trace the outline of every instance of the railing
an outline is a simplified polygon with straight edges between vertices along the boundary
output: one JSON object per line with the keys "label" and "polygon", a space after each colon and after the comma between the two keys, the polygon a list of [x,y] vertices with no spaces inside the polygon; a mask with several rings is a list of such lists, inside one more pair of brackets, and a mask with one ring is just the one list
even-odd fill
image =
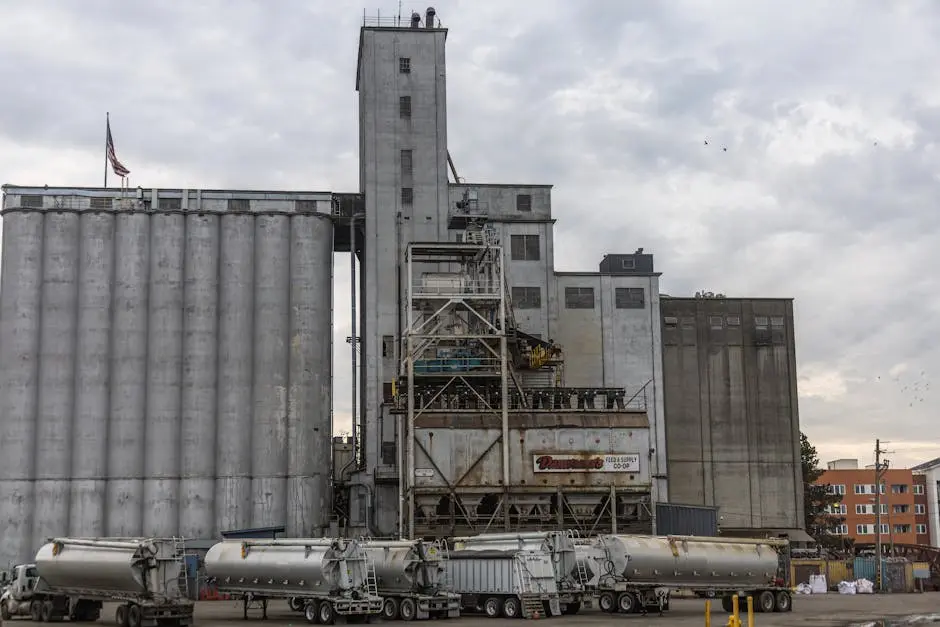
{"label": "railing", "polygon": [[[406,28],[411,28],[411,13],[403,13],[400,15],[382,16],[379,11],[374,15],[367,15],[364,11],[362,25],[365,27]],[[440,20],[435,17],[431,26],[433,28],[443,28]],[[426,18],[426,14],[420,14],[421,19],[420,28],[426,28],[425,22]]]}
{"label": "railing", "polygon": [[461,356],[449,357],[451,358],[416,359],[414,363],[414,374],[448,374],[489,373],[498,374],[500,370],[500,360],[496,358]]}
{"label": "railing", "polygon": [[439,281],[433,281],[423,280],[412,284],[412,297],[464,297],[471,296],[497,298],[501,292],[498,281],[461,279],[452,281],[443,280]]}

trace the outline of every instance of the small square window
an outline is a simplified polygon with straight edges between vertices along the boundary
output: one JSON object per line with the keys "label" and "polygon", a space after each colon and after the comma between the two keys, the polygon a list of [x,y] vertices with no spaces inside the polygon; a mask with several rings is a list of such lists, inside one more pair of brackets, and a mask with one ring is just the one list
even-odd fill
{"label": "small square window", "polygon": [[541,307],[541,293],[539,287],[513,287],[511,291],[512,305],[518,309],[537,309]]}
{"label": "small square window", "polygon": [[538,235],[511,235],[510,240],[510,252],[512,260],[527,261],[535,261],[540,260],[540,244]]}
{"label": "small square window", "polygon": [[710,328],[719,329],[723,328],[724,317],[718,315],[713,315],[708,318]]}
{"label": "small square window", "polygon": [[731,316],[727,316],[726,321],[728,326],[740,326],[741,322],[740,316],[732,315]]}
{"label": "small square window", "polygon": [[643,288],[615,288],[615,308],[620,309],[643,309],[645,306],[645,293]]}
{"label": "small square window", "polygon": [[227,207],[228,211],[239,212],[245,212],[250,211],[250,201],[247,199],[229,199],[227,202]]}
{"label": "small square window", "polygon": [[636,262],[635,258],[631,257],[626,257],[621,259],[621,270],[636,270]]}
{"label": "small square window", "polygon": [[524,212],[532,212],[532,198],[530,194],[517,194],[516,199],[516,207],[517,211]]}
{"label": "small square window", "polygon": [[399,60],[399,69],[400,73],[405,74],[411,74],[411,69],[410,58],[402,57]]}
{"label": "small square window", "polygon": [[400,99],[400,119],[411,119],[412,115],[412,104],[410,96],[401,96]]}
{"label": "small square window", "polygon": [[161,198],[159,201],[159,205],[160,209],[175,211],[181,209],[181,198]]}
{"label": "small square window", "polygon": [[674,316],[665,316],[664,319],[664,324],[670,327],[674,327],[678,325],[678,318]]}
{"label": "small square window", "polygon": [[755,316],[754,320],[756,327],[767,327],[769,323],[768,317],[764,316]]}
{"label": "small square window", "polygon": [[43,208],[43,195],[20,195],[20,204],[22,208]]}
{"label": "small square window", "polygon": [[772,316],[771,319],[771,325],[775,327],[784,327],[784,316]]}
{"label": "small square window", "polygon": [[90,209],[112,209],[112,198],[108,197],[90,197]]}
{"label": "small square window", "polygon": [[569,309],[594,309],[595,305],[594,289],[590,287],[565,287],[565,306]]}
{"label": "small square window", "polygon": [[413,188],[409,187],[402,187],[401,190],[401,201],[402,205],[409,205],[413,204]]}

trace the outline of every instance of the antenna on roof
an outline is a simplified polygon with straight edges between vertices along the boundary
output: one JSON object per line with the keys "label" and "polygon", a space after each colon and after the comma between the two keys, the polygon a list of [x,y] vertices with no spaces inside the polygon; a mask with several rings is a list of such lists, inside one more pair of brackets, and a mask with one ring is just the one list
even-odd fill
{"label": "antenna on roof", "polygon": [[403,1],[399,0],[398,7],[398,13],[397,17],[396,26],[400,27],[401,25],[401,20],[402,2]]}

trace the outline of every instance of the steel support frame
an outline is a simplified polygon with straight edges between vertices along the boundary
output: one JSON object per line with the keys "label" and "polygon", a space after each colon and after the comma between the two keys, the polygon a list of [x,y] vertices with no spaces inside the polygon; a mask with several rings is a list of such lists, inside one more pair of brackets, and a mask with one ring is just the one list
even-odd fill
{"label": "steel support frame", "polygon": [[[406,380],[406,436],[399,444],[406,447],[406,466],[400,477],[406,512],[408,538],[414,538],[416,505],[415,449],[417,445],[415,421],[441,393],[453,386],[464,386],[501,419],[503,504],[508,502],[508,490],[511,483],[509,457],[509,386],[511,377],[507,334],[510,326],[502,250],[491,233],[486,232],[481,241],[473,243],[412,243],[408,245],[406,256],[407,323],[403,339],[404,347],[400,369]],[[489,354],[496,367],[491,369],[484,368],[472,374],[416,373],[416,361],[441,342],[451,342]],[[436,267],[462,278],[456,288],[430,289],[418,272]],[[488,381],[499,380],[500,392],[498,407],[492,407],[473,386],[474,377]],[[421,404],[416,397],[416,379],[436,379],[442,384],[435,397]],[[467,323],[466,333],[456,333],[454,328],[445,330],[445,322],[463,320]],[[504,528],[508,530],[510,522],[509,507],[503,506]]]}

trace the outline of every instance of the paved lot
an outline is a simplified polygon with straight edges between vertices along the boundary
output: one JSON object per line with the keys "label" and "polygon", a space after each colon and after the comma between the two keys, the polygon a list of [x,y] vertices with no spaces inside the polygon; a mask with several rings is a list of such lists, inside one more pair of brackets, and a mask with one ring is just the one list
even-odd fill
{"label": "paved lot", "polygon": [[[835,627],[915,614],[940,613],[940,593],[888,595],[845,595],[795,596],[793,612],[784,614],[756,614],[755,627]],[[673,599],[670,611],[663,617],[653,614],[645,617],[640,615],[609,615],[587,610],[575,616],[547,619],[552,623],[583,626],[621,624],[627,627],[650,625],[669,626],[700,626],[704,624],[704,600]],[[253,620],[243,621],[241,603],[232,601],[198,602],[196,612],[196,627],[298,627],[306,624],[301,615],[291,612],[283,602],[272,602],[269,608],[269,621]],[[505,627],[509,625],[523,625],[518,620],[490,619],[479,616],[465,616],[455,621],[428,621],[423,624],[450,625],[457,627]],[[727,622],[727,614],[722,611],[719,603],[713,603],[712,627],[723,627]],[[113,609],[102,617],[110,623],[113,616]]]}

